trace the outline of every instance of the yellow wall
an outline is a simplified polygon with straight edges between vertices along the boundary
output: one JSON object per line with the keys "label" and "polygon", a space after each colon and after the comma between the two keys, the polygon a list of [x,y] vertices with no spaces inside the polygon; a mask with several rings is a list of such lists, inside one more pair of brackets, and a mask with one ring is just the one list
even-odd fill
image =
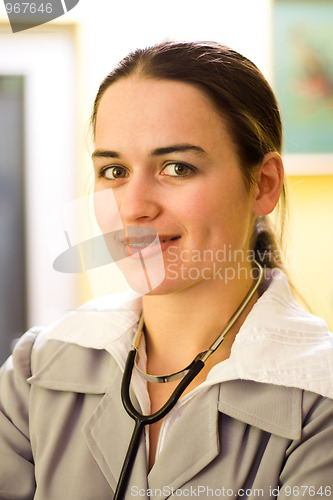
{"label": "yellow wall", "polygon": [[290,210],[290,221],[288,225],[287,240],[288,247],[287,251],[290,274],[297,288],[306,299],[314,313],[325,318],[331,330],[333,329],[333,175],[325,175],[319,176],[306,175],[302,176],[289,176],[288,181],[289,186]]}

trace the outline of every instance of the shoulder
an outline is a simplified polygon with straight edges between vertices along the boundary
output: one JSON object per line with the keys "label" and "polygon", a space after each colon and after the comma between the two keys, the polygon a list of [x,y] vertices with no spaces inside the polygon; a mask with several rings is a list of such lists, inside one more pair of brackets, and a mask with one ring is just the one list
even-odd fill
{"label": "shoulder", "polygon": [[110,363],[121,365],[124,361],[131,344],[132,335],[140,315],[141,305],[139,301],[122,302],[111,297],[88,303],[73,311],[69,312],[61,318],[46,327],[32,328],[20,338],[15,347],[11,356],[4,365],[1,371],[1,383],[9,387],[14,383],[29,390],[29,385],[42,385],[49,388],[71,387],[89,391],[89,386],[92,390],[104,388],[109,372]]}

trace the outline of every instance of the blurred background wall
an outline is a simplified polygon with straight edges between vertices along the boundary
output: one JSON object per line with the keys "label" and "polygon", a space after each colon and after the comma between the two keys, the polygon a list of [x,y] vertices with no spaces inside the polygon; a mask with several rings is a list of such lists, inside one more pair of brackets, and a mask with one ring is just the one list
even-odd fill
{"label": "blurred background wall", "polygon": [[[276,57],[276,16],[276,0],[189,0],[162,2],[154,0],[125,0],[121,2],[81,0],[74,9],[56,20],[35,28],[13,34],[2,2],[0,7],[0,253],[0,362],[9,354],[11,341],[33,325],[46,324],[92,297],[85,278],[60,274],[52,270],[44,231],[50,212],[60,204],[86,193],[92,183],[88,123],[92,104],[100,82],[119,60],[131,50],[166,38],[216,40],[234,48],[254,61],[277,91],[284,68],[283,51],[289,51],[282,47],[282,62]],[[314,312],[324,317],[332,330],[333,325],[333,156],[327,151],[325,155],[293,152],[285,155],[285,166],[290,187],[291,213],[288,231],[288,259],[290,274],[296,285],[311,305]],[[297,0],[297,12],[301,12],[308,2]],[[13,191],[7,186],[14,181]],[[333,101],[333,85],[329,95]]]}

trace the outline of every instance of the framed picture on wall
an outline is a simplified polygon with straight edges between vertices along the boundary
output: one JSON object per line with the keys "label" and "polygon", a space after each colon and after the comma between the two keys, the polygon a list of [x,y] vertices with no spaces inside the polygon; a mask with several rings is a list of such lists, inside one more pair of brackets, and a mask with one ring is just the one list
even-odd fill
{"label": "framed picture on wall", "polygon": [[284,153],[301,155],[298,160],[312,155],[310,160],[313,164],[313,155],[320,155],[320,160],[333,174],[333,0],[274,0],[274,84],[281,108],[284,125],[285,138]]}

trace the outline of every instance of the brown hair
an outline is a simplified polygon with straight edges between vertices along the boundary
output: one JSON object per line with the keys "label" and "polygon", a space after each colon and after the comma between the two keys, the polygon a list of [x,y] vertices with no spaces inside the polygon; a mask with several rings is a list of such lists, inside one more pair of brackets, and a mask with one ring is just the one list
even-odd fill
{"label": "brown hair", "polygon": [[[149,78],[180,81],[197,86],[211,98],[216,108],[227,121],[230,133],[235,145],[246,184],[250,188],[255,182],[254,177],[255,167],[259,165],[268,152],[276,151],[280,153],[282,148],[282,124],[278,104],[270,86],[255,64],[234,50],[214,42],[172,42],[168,41],[143,49],[138,49],[126,56],[101,84],[96,97],[91,118],[91,124],[94,135],[99,103],[106,89],[118,80],[136,74],[145,78]],[[252,247],[256,258],[265,268],[282,267],[279,246],[267,216],[257,217],[252,237]],[[280,200],[280,229],[279,240],[282,245],[283,228],[286,211],[286,192],[284,184]]]}

